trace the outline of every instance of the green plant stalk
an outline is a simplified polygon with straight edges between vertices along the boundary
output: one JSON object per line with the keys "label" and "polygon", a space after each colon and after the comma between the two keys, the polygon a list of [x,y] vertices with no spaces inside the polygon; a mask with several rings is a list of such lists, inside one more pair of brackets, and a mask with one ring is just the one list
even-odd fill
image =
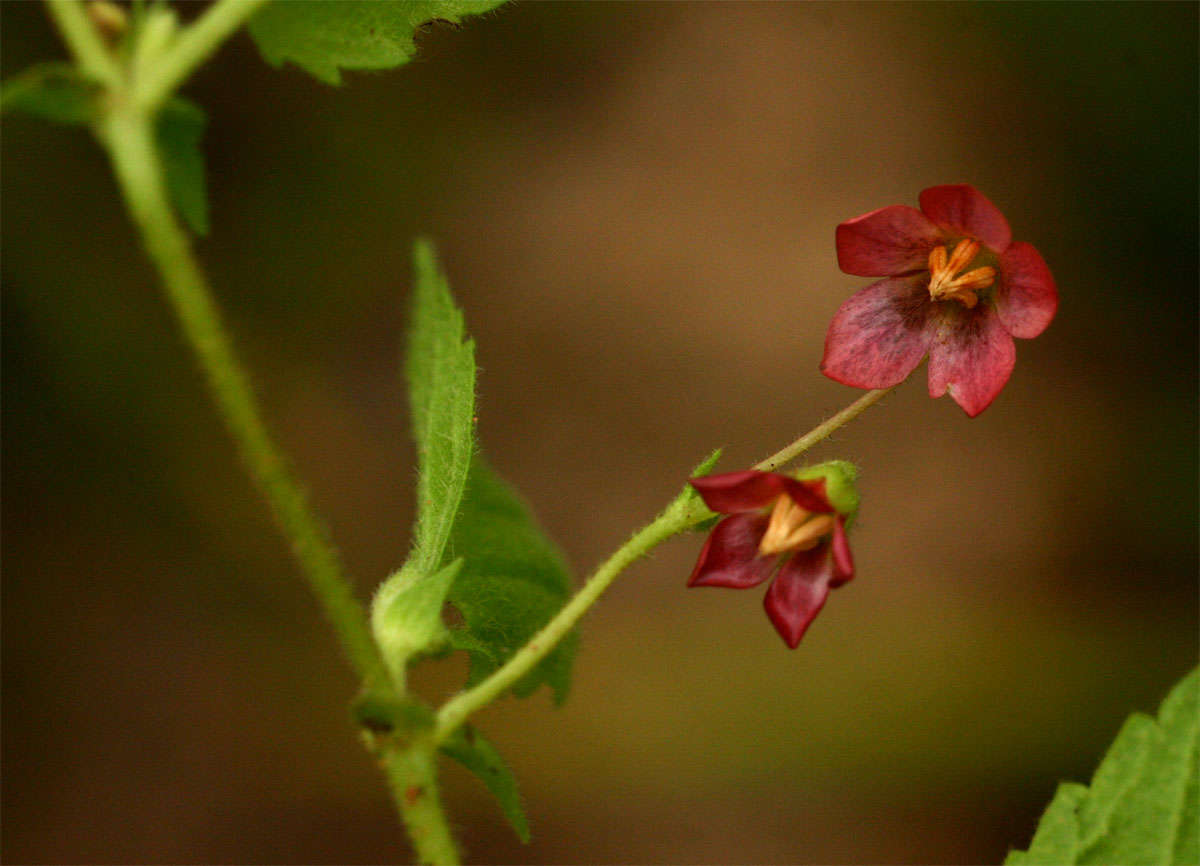
{"label": "green plant stalk", "polygon": [[[152,110],[162,105],[193,71],[202,64],[257,11],[270,0],[218,0],[180,34],[153,69],[151,74],[136,82],[135,98],[142,107]],[[54,0],[60,3],[67,0]]]}
{"label": "green plant stalk", "polygon": [[130,214],[157,269],[186,336],[205,373],[213,397],[239,449],[246,466],[267,499],[293,551],[355,670],[369,686],[384,681],[382,662],[370,632],[364,608],[355,597],[330,540],[308,506],[306,495],[269,435],[246,376],[236,358],[204,278],[190,248],[190,242],[168,203],[160,160],[155,147],[152,116],[131,103],[114,100],[114,106],[98,125],[98,134],[107,149]]}
{"label": "green plant stalk", "polygon": [[83,4],[77,0],[47,0],[47,7],[66,44],[75,58],[81,72],[95,80],[114,89],[120,82],[121,74],[119,66],[100,34],[89,19]]}
{"label": "green plant stalk", "polygon": [[[507,691],[556,646],[620,573],[663,541],[711,517],[712,513],[688,488],[660,514],[635,534],[593,573],[576,594],[557,614],[501,667],[479,684],[447,701],[438,711],[434,733],[434,741],[441,744],[474,713]],[[893,390],[889,388],[870,391],[846,408],[776,453],[755,465],[756,469],[770,471],[790,462],[852,420]]]}
{"label": "green plant stalk", "polygon": [[426,735],[403,747],[384,748],[381,760],[395,802],[420,863],[432,866],[457,866],[460,858],[441,803],[437,779],[437,748]]}

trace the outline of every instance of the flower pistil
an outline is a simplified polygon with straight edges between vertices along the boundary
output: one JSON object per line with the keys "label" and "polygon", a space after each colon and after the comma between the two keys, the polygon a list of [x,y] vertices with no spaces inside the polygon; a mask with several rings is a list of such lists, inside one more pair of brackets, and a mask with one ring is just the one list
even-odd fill
{"label": "flower pistil", "polygon": [[995,282],[996,270],[990,266],[983,266],[962,272],[974,259],[981,247],[980,241],[964,237],[957,244],[951,253],[947,254],[947,248],[941,245],[933,246],[928,257],[928,266],[931,277],[929,291],[931,298],[938,301],[952,299],[958,301],[971,310],[978,304],[977,290],[989,287]]}

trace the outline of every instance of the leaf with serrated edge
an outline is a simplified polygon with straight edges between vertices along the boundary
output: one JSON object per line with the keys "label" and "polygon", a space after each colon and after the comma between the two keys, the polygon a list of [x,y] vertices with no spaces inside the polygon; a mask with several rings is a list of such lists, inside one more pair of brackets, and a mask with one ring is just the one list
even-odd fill
{"label": "leaf with serrated edge", "polygon": [[515,777],[505,763],[496,748],[472,727],[468,725],[457,730],[440,748],[443,752],[456,760],[478,777],[497,800],[514,831],[522,842],[527,844],[530,840],[530,831],[520,798]]}
{"label": "leaf with serrated edge", "polygon": [[192,230],[201,235],[208,233],[208,211],[206,191],[205,162],[201,142],[207,118],[204,111],[189,101],[176,97],[166,103],[156,121],[156,138],[162,158],[168,193],[172,203]]}
{"label": "leaf with serrated edge", "polygon": [[1094,775],[1091,788],[1064,783],[1042,819],[1028,852],[1012,851],[1005,864],[1125,864],[1129,866],[1171,864],[1195,866],[1200,859],[1197,842],[1200,805],[1197,789],[1200,780],[1200,669],[1195,669],[1174,687],[1161,706],[1157,720],[1137,713],[1129,718]]}
{"label": "leaf with serrated edge", "polygon": [[[503,664],[563,606],[570,591],[570,577],[562,553],[542,532],[531,512],[520,496],[476,455],[447,555],[464,558],[463,570],[450,592],[449,600],[464,618],[464,629],[471,639],[488,647],[490,652],[471,651],[470,684],[477,683]],[[557,702],[565,700],[578,636],[573,631],[513,687],[518,696],[530,695],[542,682],[551,686]]]}
{"label": "leaf with serrated edge", "polygon": [[306,0],[302,2],[278,2],[269,4],[250,20],[248,29],[267,62],[276,67],[290,60],[322,81],[334,85],[340,84],[342,70],[368,70],[393,68],[406,63],[416,51],[413,36],[419,27],[435,20],[457,23],[465,16],[486,12],[500,5],[504,0]]}

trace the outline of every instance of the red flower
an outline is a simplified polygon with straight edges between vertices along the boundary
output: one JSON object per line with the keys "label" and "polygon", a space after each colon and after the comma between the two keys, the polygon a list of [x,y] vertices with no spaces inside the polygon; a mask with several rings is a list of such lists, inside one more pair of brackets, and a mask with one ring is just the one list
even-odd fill
{"label": "red flower", "polygon": [[[687,585],[751,588],[776,575],[764,598],[766,613],[788,646],[794,649],[824,604],[830,590],[853,578],[853,562],[846,534],[846,523],[857,508],[857,495],[852,484],[855,471],[849,464],[836,462],[805,471],[802,478],[767,472],[743,471],[691,479],[691,484],[711,510],[729,515],[716,524],[708,537]],[[827,481],[834,496],[827,495]]]}
{"label": "red flower", "polygon": [[839,264],[844,273],[888,277],[858,292],[840,307],[828,330],[821,370],[833,380],[859,388],[887,388],[902,382],[928,353],[930,395],[936,398],[947,392],[972,418],[984,410],[1008,382],[1015,360],[1013,337],[1028,339],[1038,336],[1051,322],[1059,302],[1054,279],[1040,254],[1028,243],[1012,242],[1009,224],[993,203],[968,184],[927,188],[919,196],[921,211],[902,205],[885,207],[840,224],[835,232]]}

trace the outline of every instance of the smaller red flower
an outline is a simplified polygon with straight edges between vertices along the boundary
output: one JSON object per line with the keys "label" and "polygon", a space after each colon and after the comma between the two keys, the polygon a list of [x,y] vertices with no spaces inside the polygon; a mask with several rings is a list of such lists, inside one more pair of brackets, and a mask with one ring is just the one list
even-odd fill
{"label": "smaller red flower", "polygon": [[[855,573],[845,525],[858,503],[852,485],[853,469],[837,462],[805,472],[806,478],[750,470],[690,479],[691,484],[711,510],[728,515],[711,530],[687,586],[753,587],[775,576],[763,602],[768,616],[788,647],[795,648],[825,602],[830,590],[848,582]],[[840,511],[826,494],[827,480],[838,486]]]}
{"label": "smaller red flower", "polygon": [[852,275],[888,277],[858,292],[840,307],[828,330],[821,370],[833,380],[858,388],[888,388],[905,380],[928,353],[929,359],[928,386],[932,398],[948,393],[972,418],[985,410],[1007,383],[1015,362],[1014,337],[1028,339],[1039,336],[1055,315],[1059,298],[1053,276],[1038,251],[1028,243],[1013,242],[1007,220],[992,202],[968,184],[927,188],[919,195],[920,210],[901,205],[888,206],[840,224],[835,234],[840,269]]}

